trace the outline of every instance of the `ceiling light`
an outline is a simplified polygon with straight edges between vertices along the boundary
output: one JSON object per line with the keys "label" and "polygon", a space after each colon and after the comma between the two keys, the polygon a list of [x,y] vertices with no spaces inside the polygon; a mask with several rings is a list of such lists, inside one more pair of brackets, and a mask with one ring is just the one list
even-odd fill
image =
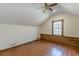
{"label": "ceiling light", "polygon": [[54,10],[53,8],[53,12],[56,12],[55,8]]}

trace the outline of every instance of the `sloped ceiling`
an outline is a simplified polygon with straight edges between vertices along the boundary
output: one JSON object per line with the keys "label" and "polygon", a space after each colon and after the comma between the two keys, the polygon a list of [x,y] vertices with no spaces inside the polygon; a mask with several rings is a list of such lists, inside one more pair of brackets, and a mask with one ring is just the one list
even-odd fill
{"label": "sloped ceiling", "polygon": [[49,11],[44,13],[43,14],[42,9],[38,9],[44,4],[40,3],[0,3],[0,24],[10,24],[25,25],[34,26],[38,26],[44,22],[50,15],[52,15],[63,12],[64,11],[65,11],[72,14],[77,15],[79,15],[78,11],[79,13],[79,4],[71,4],[73,3],[67,4],[62,3],[64,4],[57,4],[59,5],[55,7],[56,12],[51,12]]}
{"label": "sloped ceiling", "polygon": [[38,9],[42,6],[40,5],[44,5],[40,3],[40,4],[35,3],[37,4],[29,3],[0,3],[0,23],[3,24],[12,24],[23,25],[36,26],[40,25],[41,24],[50,16],[51,12],[47,12],[43,13],[41,9]]}
{"label": "sloped ceiling", "polygon": [[75,16],[79,16],[79,3],[64,3],[60,4],[62,8],[65,12],[69,13]]}
{"label": "sloped ceiling", "polygon": [[31,26],[29,25],[34,26],[36,25],[37,26],[41,24],[49,15],[50,14],[44,13],[43,13],[38,9],[35,7],[34,6],[34,5],[26,3],[27,4],[20,4],[22,3],[14,4],[15,3],[10,4],[6,3],[7,4],[0,4],[0,23],[7,24],[12,24],[23,25],[27,25]]}

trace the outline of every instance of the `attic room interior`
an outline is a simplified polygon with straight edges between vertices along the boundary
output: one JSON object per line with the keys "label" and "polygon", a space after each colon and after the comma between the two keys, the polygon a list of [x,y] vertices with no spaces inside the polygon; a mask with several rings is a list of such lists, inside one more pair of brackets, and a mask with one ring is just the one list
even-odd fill
{"label": "attic room interior", "polygon": [[0,3],[0,56],[79,56],[79,3]]}

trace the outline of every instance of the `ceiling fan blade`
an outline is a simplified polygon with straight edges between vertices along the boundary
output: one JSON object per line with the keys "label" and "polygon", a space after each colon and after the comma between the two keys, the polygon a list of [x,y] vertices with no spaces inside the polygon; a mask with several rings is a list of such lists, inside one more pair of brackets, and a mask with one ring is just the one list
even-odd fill
{"label": "ceiling fan blade", "polygon": [[54,3],[50,5],[48,6],[50,7],[58,5],[56,4],[58,3]]}
{"label": "ceiling fan blade", "polygon": [[53,9],[49,8],[50,11],[53,11]]}
{"label": "ceiling fan blade", "polygon": [[49,6],[47,4],[47,3],[44,3],[45,7]]}

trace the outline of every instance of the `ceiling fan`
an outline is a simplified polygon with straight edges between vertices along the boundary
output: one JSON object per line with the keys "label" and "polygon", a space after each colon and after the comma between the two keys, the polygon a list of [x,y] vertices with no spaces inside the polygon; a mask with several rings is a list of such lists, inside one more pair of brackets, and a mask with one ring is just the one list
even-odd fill
{"label": "ceiling fan", "polygon": [[44,7],[41,7],[43,10],[44,13],[46,10],[53,11],[55,9],[51,8],[57,5],[57,3],[51,3],[53,4],[48,3],[44,3]]}

